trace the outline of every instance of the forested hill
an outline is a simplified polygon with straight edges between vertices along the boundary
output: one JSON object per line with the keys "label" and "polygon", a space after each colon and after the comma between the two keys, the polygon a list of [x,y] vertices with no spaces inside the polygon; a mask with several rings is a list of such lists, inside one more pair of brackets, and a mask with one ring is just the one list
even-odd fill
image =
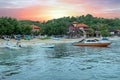
{"label": "forested hill", "polygon": [[56,19],[49,20],[45,22],[34,21],[28,20],[21,20],[20,22],[24,24],[31,24],[29,25],[33,24],[41,27],[44,26],[54,26],[58,27],[61,26],[65,26],[65,27],[75,21],[75,22],[82,23],[86,24],[92,28],[93,28],[97,27],[101,25],[102,26],[103,25],[109,27],[109,29],[120,29],[120,19],[118,18],[110,19],[98,17],[93,17],[92,15],[88,14],[86,16],[82,15],[83,16],[73,17],[64,17]]}
{"label": "forested hill", "polygon": [[87,15],[83,16],[85,15],[81,16],[75,17],[65,17],[57,19],[49,20],[46,22],[40,22],[42,23],[35,21],[21,21],[24,22],[31,24],[31,23],[41,27],[41,33],[44,34],[53,35],[51,34],[56,35],[66,34],[66,27],[70,24],[75,21],[76,22],[83,23],[89,26],[91,29],[99,31],[104,30],[108,30],[106,31],[111,30],[116,30],[120,29],[120,20],[119,18],[109,19],[105,18],[93,17],[92,15],[88,14]]}
{"label": "forested hill", "polygon": [[[103,32],[111,30],[120,30],[120,20],[119,18],[109,19],[103,18],[93,17],[92,15],[88,14],[87,15],[83,16],[85,15],[81,16],[75,17],[66,17],[50,20],[49,20],[45,22],[34,21],[28,20],[19,20],[19,21],[13,18],[5,17],[1,17],[0,20],[0,35],[11,34],[31,34],[31,29],[29,27],[31,25],[35,25],[40,27],[40,30],[38,36],[39,34],[54,35],[62,35],[67,34],[67,26],[71,24],[72,24],[72,22],[84,23],[85,24],[89,26],[91,31],[100,31],[100,32],[102,31]],[[23,25],[23,24],[26,24],[24,26]],[[25,26],[27,26],[27,27],[23,27]]]}

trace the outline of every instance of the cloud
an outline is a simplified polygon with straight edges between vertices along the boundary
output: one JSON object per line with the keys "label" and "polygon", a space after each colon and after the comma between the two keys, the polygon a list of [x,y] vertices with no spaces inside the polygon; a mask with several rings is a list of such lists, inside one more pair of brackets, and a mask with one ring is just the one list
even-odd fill
{"label": "cloud", "polygon": [[0,7],[3,8],[20,8],[27,7],[35,5],[38,5],[39,3],[39,1],[37,0],[0,0]]}
{"label": "cloud", "polygon": [[115,12],[120,12],[120,8],[112,8],[110,9],[104,9],[104,12],[108,13]]}
{"label": "cloud", "polygon": [[61,16],[63,15],[63,17],[66,16],[79,16],[89,14],[91,14],[95,16],[108,17],[118,17],[116,16],[120,17],[119,15],[120,11],[120,0],[0,0],[0,16],[7,16],[14,17],[20,19],[42,19],[40,18],[44,19],[48,19],[48,17],[52,19],[52,15],[53,17],[55,13],[56,15]]}
{"label": "cloud", "polygon": [[58,2],[57,4],[57,0],[0,0],[0,7],[3,8],[22,8],[27,7],[40,5],[43,6],[54,6],[55,4],[55,6],[59,4]]}

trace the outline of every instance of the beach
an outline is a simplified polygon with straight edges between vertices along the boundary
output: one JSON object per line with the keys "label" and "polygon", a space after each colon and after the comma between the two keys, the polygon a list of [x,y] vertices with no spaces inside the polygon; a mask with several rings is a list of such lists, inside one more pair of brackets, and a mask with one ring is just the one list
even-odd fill
{"label": "beach", "polygon": [[[81,40],[83,38],[78,39],[80,38],[76,39],[66,39],[64,38],[59,40],[47,39],[44,40],[35,38],[36,39],[26,40],[23,39],[19,41],[23,44],[30,45],[38,44],[47,43],[53,44],[54,43],[71,43],[76,42]],[[9,43],[13,43],[13,44],[17,43],[17,40],[13,39],[9,40]],[[5,43],[6,43],[6,41],[2,39],[0,39],[0,43],[1,45]]]}

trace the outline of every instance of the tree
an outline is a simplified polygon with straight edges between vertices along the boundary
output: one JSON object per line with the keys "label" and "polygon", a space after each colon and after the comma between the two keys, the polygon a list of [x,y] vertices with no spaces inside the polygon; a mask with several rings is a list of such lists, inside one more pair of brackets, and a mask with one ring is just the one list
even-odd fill
{"label": "tree", "polygon": [[91,28],[88,29],[89,36],[94,36],[94,30]]}
{"label": "tree", "polygon": [[31,28],[31,27],[27,25],[27,26],[22,25],[21,23],[14,18],[7,17],[3,17],[1,18],[0,19],[0,35],[8,35],[21,34],[31,34],[32,29]]}
{"label": "tree", "polygon": [[19,23],[16,19],[7,17],[3,17],[1,18],[0,19],[0,34],[3,35],[10,35],[15,33],[15,31],[18,27]]}
{"label": "tree", "polygon": [[26,25],[21,27],[22,29],[21,28],[22,34],[29,35],[32,33],[32,29],[29,25]]}
{"label": "tree", "polygon": [[108,31],[104,30],[103,31],[102,29],[101,34],[103,37],[107,37],[111,35],[110,34]]}
{"label": "tree", "polygon": [[103,33],[109,32],[107,31],[112,30],[116,30],[120,29],[120,19],[117,18],[113,19],[109,19],[94,17],[90,14],[87,14],[85,17],[84,15],[75,17],[74,16],[70,17],[64,17],[56,19],[46,21],[46,22],[33,21],[29,20],[25,20],[17,21],[16,19],[7,17],[1,17],[0,20],[0,35],[5,35],[20,34],[31,34],[32,32],[30,26],[31,25],[35,25],[40,27],[40,32],[35,32],[35,34],[52,35],[63,35],[67,33],[67,26],[73,22],[76,21],[80,23],[83,23],[89,25],[90,30],[88,30],[88,32],[92,37],[93,31],[98,31],[102,33],[101,34],[104,35]]}

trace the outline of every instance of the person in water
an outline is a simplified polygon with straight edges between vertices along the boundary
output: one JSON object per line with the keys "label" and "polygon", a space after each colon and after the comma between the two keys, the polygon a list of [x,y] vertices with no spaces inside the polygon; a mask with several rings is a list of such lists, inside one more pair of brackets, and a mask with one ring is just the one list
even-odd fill
{"label": "person in water", "polygon": [[17,41],[16,45],[19,47],[22,47],[20,43],[22,42]]}
{"label": "person in water", "polygon": [[6,44],[7,46],[9,42],[9,38],[5,38],[6,42]]}

